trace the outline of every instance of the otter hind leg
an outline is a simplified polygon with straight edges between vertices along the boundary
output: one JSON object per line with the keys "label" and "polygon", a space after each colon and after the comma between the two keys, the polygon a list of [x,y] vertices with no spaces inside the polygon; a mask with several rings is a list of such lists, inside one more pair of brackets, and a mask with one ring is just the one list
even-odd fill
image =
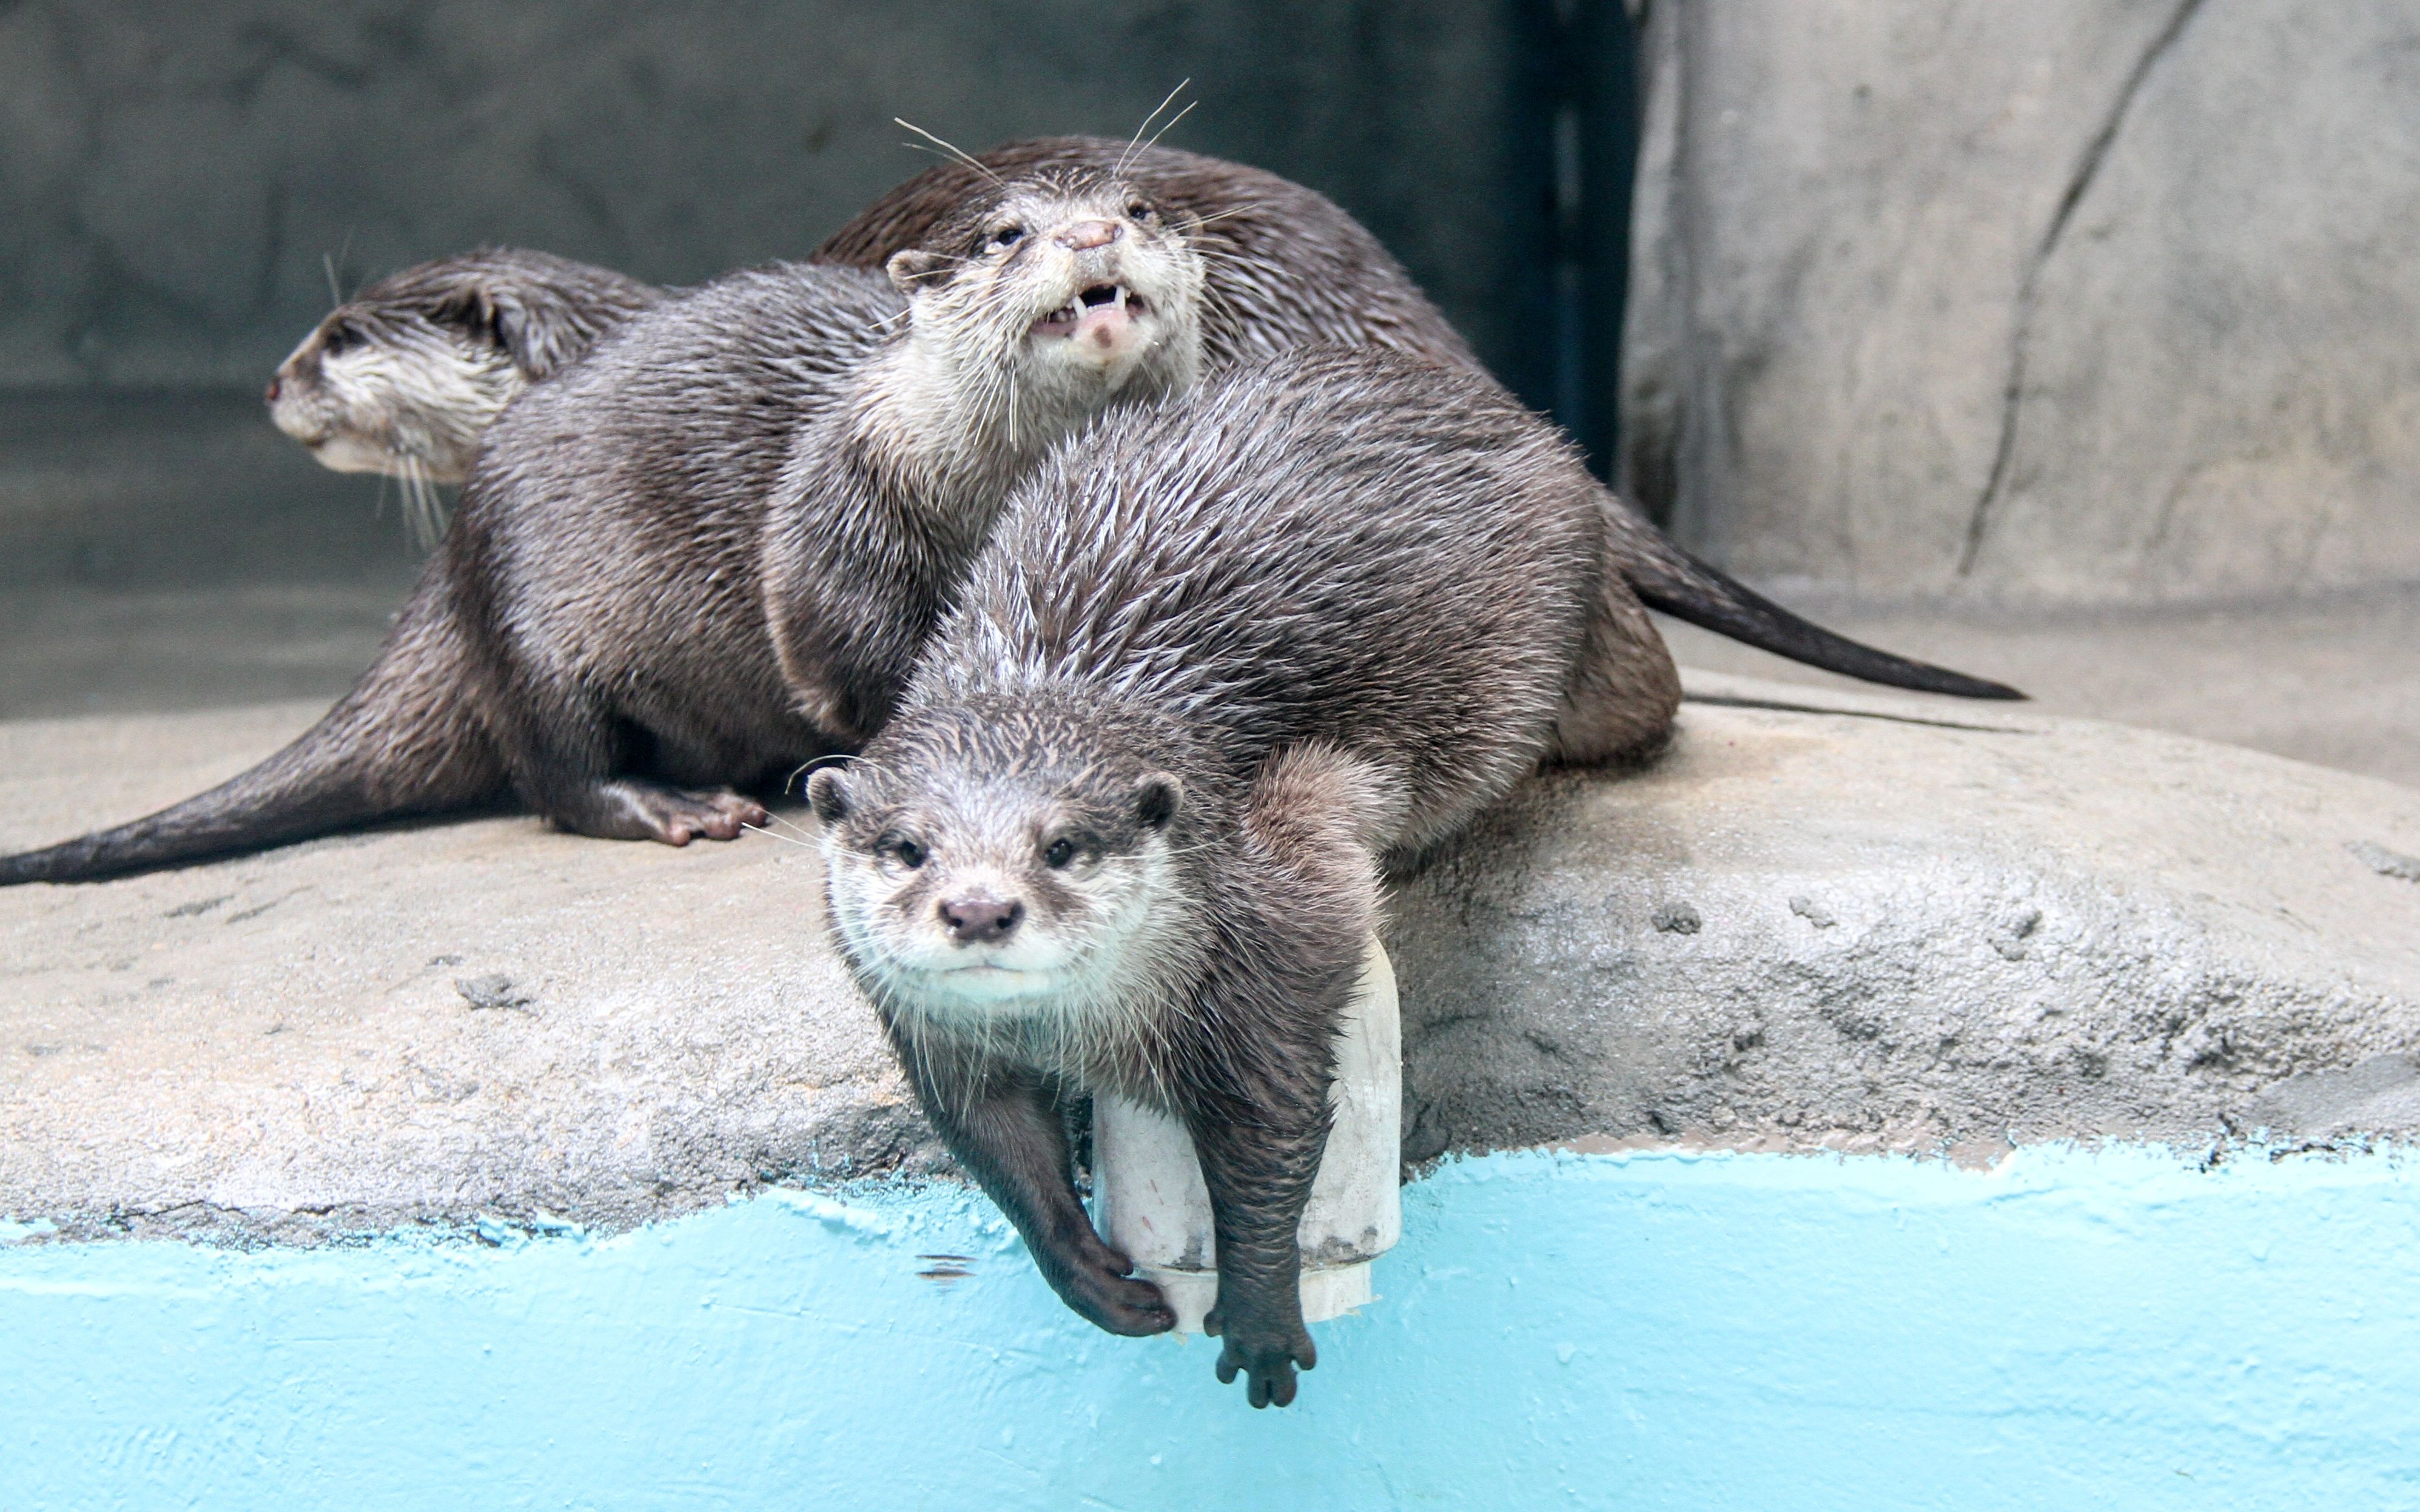
{"label": "otter hind leg", "polygon": [[1546,758],[1557,764],[1586,765],[1641,762],[1658,753],[1668,738],[1681,697],[1680,680],[1670,655],[1636,594],[1619,576],[1608,572],[1591,611],[1582,648],[1557,716]]}
{"label": "otter hind leg", "polygon": [[698,838],[735,840],[748,825],[764,825],[769,816],[762,805],[725,787],[684,787],[628,772],[630,764],[644,766],[656,742],[644,729],[615,718],[564,680],[524,674],[499,679],[502,694],[494,700],[514,786],[540,815],[567,832],[601,839],[651,840],[680,847]]}

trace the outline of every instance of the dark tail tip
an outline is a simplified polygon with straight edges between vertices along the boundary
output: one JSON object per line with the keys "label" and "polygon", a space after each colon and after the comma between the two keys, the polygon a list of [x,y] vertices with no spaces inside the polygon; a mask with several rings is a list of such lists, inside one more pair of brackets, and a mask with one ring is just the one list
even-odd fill
{"label": "dark tail tip", "polygon": [[1633,583],[1640,598],[1649,607],[1775,655],[1878,685],[1978,700],[2024,701],[2028,695],[2009,686],[1881,651],[1819,626],[1771,602],[1721,572],[1672,548],[1671,559],[1655,564],[1667,572],[1640,574],[1651,580]]}
{"label": "dark tail tip", "polygon": [[0,856],[0,887],[36,882],[66,882],[94,880],[116,874],[116,870],[97,862],[87,847],[72,841],[38,850]]}

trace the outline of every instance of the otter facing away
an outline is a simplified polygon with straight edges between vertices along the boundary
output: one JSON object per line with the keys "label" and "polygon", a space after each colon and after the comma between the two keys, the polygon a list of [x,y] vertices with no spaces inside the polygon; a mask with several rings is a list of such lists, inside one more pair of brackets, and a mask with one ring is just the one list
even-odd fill
{"label": "otter facing away", "polygon": [[[815,771],[808,786],[823,829],[831,930],[939,1133],[1019,1228],[1044,1274],[1072,1308],[1110,1332],[1147,1335],[1172,1326],[1162,1298],[1096,1235],[1073,1187],[1058,1108],[1074,1093],[1106,1089],[1171,1113],[1191,1132],[1214,1210],[1221,1380],[1247,1371],[1251,1404],[1287,1403],[1316,1354],[1300,1316],[1296,1230],[1326,1136],[1334,1037],[1379,909],[1380,875],[1453,832],[1557,749],[1606,757],[1661,739],[1678,687],[1628,588],[1609,574],[1597,488],[1566,440],[1481,377],[1375,350],[1323,348],[1245,364],[1183,400],[1116,410],[1017,487],[890,724],[852,764]],[[1589,677],[1589,647],[1608,617],[1638,625],[1663,676],[1647,697]]]}
{"label": "otter facing away", "polygon": [[726,787],[765,782],[824,752],[855,748],[878,727],[1007,488],[1049,445],[1115,400],[1174,392],[1197,378],[1201,270],[1179,230],[1122,181],[1079,168],[1009,177],[881,273],[787,264],[743,272],[668,299],[624,322],[570,368],[531,390],[493,426],[449,529],[369,671],[311,732],[229,783],[141,821],[0,861],[0,882],[79,880],[251,849],[384,818],[461,810],[517,795],[549,819],[577,833],[668,841],[731,837],[763,810]]}

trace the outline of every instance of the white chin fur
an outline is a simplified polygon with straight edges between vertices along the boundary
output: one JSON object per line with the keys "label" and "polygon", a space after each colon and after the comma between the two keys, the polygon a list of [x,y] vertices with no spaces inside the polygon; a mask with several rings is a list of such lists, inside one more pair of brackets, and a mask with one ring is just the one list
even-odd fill
{"label": "white chin fur", "polygon": [[947,1011],[954,1008],[989,1008],[1011,1003],[1055,996],[1065,987],[1065,973],[1059,969],[1018,968],[984,964],[939,970],[911,970],[901,973],[901,985],[932,1011]]}
{"label": "white chin fur", "polygon": [[322,465],[340,472],[396,474],[400,471],[389,451],[348,435],[337,435],[311,447],[314,455]]}

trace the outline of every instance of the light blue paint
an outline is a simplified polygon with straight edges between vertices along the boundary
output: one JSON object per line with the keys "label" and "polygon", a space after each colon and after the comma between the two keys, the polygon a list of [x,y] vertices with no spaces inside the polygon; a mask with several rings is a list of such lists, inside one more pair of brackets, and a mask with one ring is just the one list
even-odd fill
{"label": "light blue paint", "polygon": [[[2211,1172],[2140,1149],[2023,1151],[1989,1174],[1889,1158],[1509,1155],[1455,1164],[1406,1192],[1404,1244],[1381,1266],[1379,1305],[1318,1331],[1323,1361],[1295,1410],[1255,1413],[1211,1378],[1215,1343],[1111,1340],[1063,1314],[989,1207],[950,1188],[768,1197],[607,1241],[495,1229],[504,1245],[386,1242],[361,1249],[238,1254],[171,1244],[19,1244],[0,1251],[0,1507],[830,1507],[833,1508],[1572,1506],[1717,1509],[2380,1508],[2420,1505],[2420,1173],[2389,1157],[2242,1159]],[[974,1256],[972,1278],[943,1284],[916,1274],[934,1252]]]}

